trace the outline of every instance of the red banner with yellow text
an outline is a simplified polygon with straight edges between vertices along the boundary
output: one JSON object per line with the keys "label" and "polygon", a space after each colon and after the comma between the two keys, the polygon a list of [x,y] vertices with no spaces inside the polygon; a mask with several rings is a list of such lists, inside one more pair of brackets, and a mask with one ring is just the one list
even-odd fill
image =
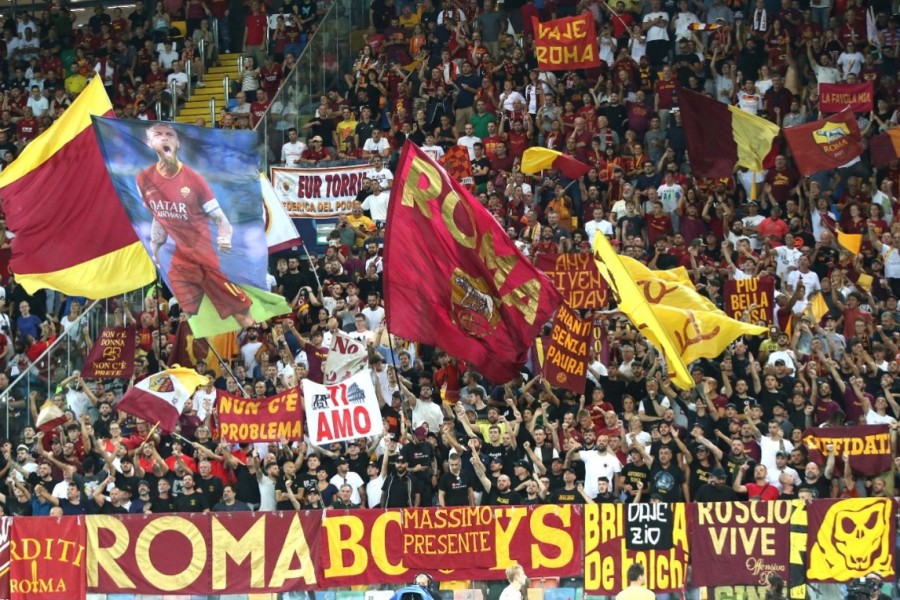
{"label": "red banner with yellow text", "polygon": [[232,443],[247,443],[256,442],[275,443],[282,439],[293,440],[303,440],[303,425],[301,415],[301,403],[299,391],[297,388],[279,394],[259,399],[247,399],[219,390],[216,404],[222,438]]}
{"label": "red banner with yellow text", "polygon": [[90,379],[114,379],[118,378],[127,379],[132,376],[134,369],[135,341],[135,329],[131,327],[106,327],[101,329],[91,348],[89,355],[81,372],[82,377]]}
{"label": "red banner with yellow text", "polygon": [[[521,564],[530,577],[573,576],[581,572],[581,548],[582,506],[543,506],[470,507],[457,509],[407,510],[329,512],[323,524],[320,582],[322,587],[409,582],[416,572],[426,572],[443,579],[473,579],[486,580],[505,579],[505,568],[514,563]],[[493,524],[489,534],[485,534],[487,521]]]}
{"label": "red banner with yellow text", "polygon": [[89,590],[139,594],[223,594],[238,590],[249,593],[313,589],[317,584],[315,566],[322,518],[320,512],[230,513],[115,516],[93,516],[87,519],[87,581]]}
{"label": "red banner with yellow text", "polygon": [[11,531],[9,581],[10,600],[70,600],[86,597],[85,566],[87,560],[84,518],[25,517],[13,519]]}
{"label": "red banner with yellow text", "polygon": [[588,11],[579,16],[554,19],[543,23],[532,17],[535,36],[535,51],[539,68],[543,71],[591,68],[600,66],[596,31],[593,17]]}
{"label": "red banner with yellow text", "polygon": [[583,319],[563,302],[558,310],[552,327],[549,342],[544,346],[543,376],[551,385],[569,390],[579,394],[584,393],[588,360],[588,346],[593,329],[593,320]]}
{"label": "red banner with yellow text", "polygon": [[853,84],[825,83],[819,84],[819,110],[823,113],[836,113],[846,110],[852,113],[869,112],[873,110],[874,94],[874,87],[872,82]]}
{"label": "red banner with yellow text", "polygon": [[540,253],[535,258],[535,266],[546,274],[563,296],[565,302],[571,307],[577,309],[597,309],[604,308],[608,301],[608,285],[597,270],[596,263],[591,254],[548,254]]}
{"label": "red banner with yellow text", "polygon": [[748,322],[755,323],[762,321],[773,324],[774,290],[775,292],[774,278],[767,277],[765,278],[751,278],[736,280],[729,280],[725,282],[723,292],[726,314],[736,320],[743,320],[743,311],[750,311]]}
{"label": "red banner with yellow text", "polygon": [[[653,504],[647,503],[628,505],[639,514],[632,515],[626,528],[626,505],[606,503],[586,506],[584,516],[584,589],[586,593],[615,594],[627,587],[627,568],[636,561],[645,567],[646,586],[658,594],[683,590],[686,584],[689,554],[687,514],[687,506],[683,504],[669,504],[671,521],[667,524],[661,521],[657,513],[664,504],[660,503]],[[666,527],[671,528],[671,546],[640,550],[627,549],[636,542],[653,542],[653,532]]]}
{"label": "red banner with yellow text", "polygon": [[786,581],[789,579],[790,521],[792,506],[790,501],[779,500],[772,502],[715,502],[690,504],[691,560],[696,565],[717,565],[716,569],[693,569],[691,583],[695,587],[733,585],[764,586],[770,573],[777,575]]}
{"label": "red banner with yellow text", "polygon": [[803,441],[809,451],[809,459],[821,465],[826,463],[828,445],[832,445],[836,457],[835,472],[839,473],[843,471],[843,456],[845,452],[849,457],[852,471],[856,474],[868,477],[881,475],[892,468],[891,432],[888,425],[866,425],[862,426],[834,428],[811,428],[803,431]]}

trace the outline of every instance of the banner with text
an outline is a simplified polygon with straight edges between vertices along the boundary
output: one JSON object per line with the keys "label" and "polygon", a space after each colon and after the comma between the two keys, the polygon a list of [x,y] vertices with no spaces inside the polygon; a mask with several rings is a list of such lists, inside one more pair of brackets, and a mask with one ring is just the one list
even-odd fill
{"label": "banner with text", "polygon": [[82,377],[88,379],[113,379],[117,378],[128,379],[132,376],[134,369],[135,343],[135,329],[131,327],[104,327],[100,331],[92,346],[88,357],[81,372]]}
{"label": "banner with text", "polygon": [[717,569],[693,569],[691,583],[696,587],[731,585],[765,586],[769,574],[779,575],[785,581],[789,580],[790,521],[792,506],[790,501],[780,500],[772,502],[718,502],[690,504],[691,560],[696,565],[717,565]]}
{"label": "banner with text", "polygon": [[593,320],[583,319],[563,302],[558,310],[552,326],[549,342],[545,346],[545,352],[543,362],[543,376],[551,385],[569,390],[579,394],[584,392],[588,359],[588,346],[593,328]]}
{"label": "banner with text", "polygon": [[333,384],[341,382],[357,373],[366,367],[368,359],[368,350],[365,342],[351,337],[340,330],[336,330],[332,336],[332,340],[323,367],[323,383],[328,384]]}
{"label": "banner with text", "polygon": [[271,172],[271,180],[276,194],[291,218],[316,218],[335,217],[350,212],[352,203],[361,189],[361,185],[371,167],[367,163],[362,165],[329,167],[323,168],[290,168],[272,167]]}
{"label": "banner with text", "polygon": [[803,441],[809,450],[809,459],[821,465],[825,463],[827,456],[827,446],[831,444],[836,457],[835,473],[843,472],[843,461],[841,457],[846,453],[850,457],[851,469],[855,474],[868,477],[879,475],[892,469],[892,454],[890,429],[888,425],[866,425],[862,426],[833,428],[811,428],[803,431]]}
{"label": "banner with text", "polygon": [[70,600],[86,597],[85,566],[89,556],[86,552],[85,517],[74,518],[34,517],[13,519],[9,552],[9,588],[11,600]]}
{"label": "banner with text", "polygon": [[323,531],[320,579],[322,587],[409,582],[417,572],[425,572],[443,579],[505,580],[505,568],[514,563],[521,564],[530,577],[575,576],[581,572],[581,547],[582,507],[574,505],[542,505],[538,506],[466,507],[427,510],[419,509],[406,510],[329,512],[323,523]]}
{"label": "banner with text", "polygon": [[873,110],[874,102],[874,89],[872,81],[867,83],[849,84],[825,83],[819,84],[819,110],[823,113],[838,113],[845,110],[855,113],[869,112]]}
{"label": "banner with text", "polygon": [[216,403],[222,437],[232,443],[276,443],[280,440],[299,441],[303,439],[303,427],[301,415],[301,407],[299,389],[295,389],[261,399],[248,399],[219,390]]}
{"label": "banner with text", "polygon": [[571,307],[577,309],[597,309],[604,308],[608,301],[608,286],[606,282],[600,275],[592,255],[588,254],[548,254],[540,253],[535,259],[535,266],[547,275],[562,295],[565,302]]}
{"label": "banner with text", "polygon": [[877,573],[886,580],[895,579],[896,536],[895,500],[891,498],[854,498],[838,500],[827,499],[807,504],[808,526],[807,549],[807,581],[843,582]]}
{"label": "banner with text", "polygon": [[597,67],[601,65],[597,45],[597,35],[593,16],[587,11],[579,16],[559,18],[541,23],[537,18],[532,17],[535,37],[535,52],[539,68],[543,71],[580,69]]}
{"label": "banner with text", "polygon": [[333,385],[322,385],[305,379],[302,383],[304,402],[309,436],[315,445],[325,445],[335,442],[379,435],[383,432],[383,423],[377,398],[369,369],[365,369],[340,383]]}
{"label": "banner with text", "polygon": [[628,547],[651,546],[653,540],[648,538],[651,529],[656,530],[663,526],[660,505],[647,503],[635,505],[637,512],[629,515],[629,522],[646,521],[656,523],[645,531],[640,525],[626,532],[625,505],[606,503],[585,506],[584,523],[584,592],[607,594],[616,594],[627,586],[627,568],[636,561],[645,567],[646,586],[658,593],[667,593],[682,590],[686,584],[689,554],[687,508],[685,504],[667,505],[671,510],[670,535],[673,544],[667,549],[631,550]]}
{"label": "banner with text", "polygon": [[770,324],[774,322],[774,297],[775,287],[773,278],[767,277],[765,278],[751,278],[736,280],[729,280],[724,283],[723,293],[726,313],[735,320],[743,320],[743,311],[750,311],[748,322],[753,323],[763,320]]}
{"label": "banner with text", "polygon": [[317,585],[315,563],[317,557],[322,518],[319,512],[301,512],[282,512],[105,516],[92,516],[87,519],[87,580],[89,590],[98,592],[114,590],[119,593],[144,594],[225,594],[240,590],[242,594],[314,589]]}

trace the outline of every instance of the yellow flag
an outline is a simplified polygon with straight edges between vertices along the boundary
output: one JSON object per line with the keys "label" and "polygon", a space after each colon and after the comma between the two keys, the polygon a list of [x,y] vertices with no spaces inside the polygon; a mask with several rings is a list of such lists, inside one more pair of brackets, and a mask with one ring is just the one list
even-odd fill
{"label": "yellow flag", "polygon": [[521,169],[523,173],[528,174],[536,173],[545,169],[549,169],[553,167],[553,163],[562,153],[547,148],[537,147],[532,147],[525,150],[522,159]]}
{"label": "yellow flag", "polygon": [[813,317],[817,323],[820,321],[823,316],[827,313],[829,309],[824,299],[822,292],[817,292],[810,298],[806,309]]}
{"label": "yellow flag", "polygon": [[839,231],[837,233],[837,240],[840,245],[849,251],[854,254],[859,254],[862,242],[862,234],[849,234]]}
{"label": "yellow flag", "polygon": [[671,270],[652,270],[648,268],[641,262],[626,256],[619,256],[629,273],[641,289],[647,301],[653,304],[665,304],[684,309],[717,311],[721,312],[708,298],[697,292],[685,269],[681,267]]}
{"label": "yellow flag", "polygon": [[694,285],[686,268],[681,266],[674,269],[666,270],[652,270],[636,259],[620,254],[620,258],[629,272],[635,279],[650,278],[650,277],[664,280],[694,288]]}

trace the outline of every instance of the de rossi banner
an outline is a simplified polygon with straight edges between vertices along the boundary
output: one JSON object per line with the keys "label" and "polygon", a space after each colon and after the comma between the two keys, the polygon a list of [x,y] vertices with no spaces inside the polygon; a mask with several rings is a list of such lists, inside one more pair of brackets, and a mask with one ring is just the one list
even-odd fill
{"label": "de rossi banner", "polygon": [[592,255],[588,254],[548,254],[540,253],[535,259],[535,266],[546,274],[571,308],[578,309],[597,309],[604,308],[608,301],[608,285],[599,273]]}
{"label": "de rossi banner", "polygon": [[743,312],[748,309],[750,313],[748,322],[755,323],[762,320],[768,323],[773,323],[774,294],[775,287],[773,278],[749,278],[737,280],[729,280],[725,282],[723,292],[726,314],[733,319],[742,320]]}
{"label": "de rossi banner", "polygon": [[383,423],[377,398],[369,369],[365,369],[335,385],[321,385],[307,379],[302,382],[304,400],[309,436],[316,445],[325,445],[335,442],[378,435],[383,432]]}
{"label": "de rossi banner", "polygon": [[694,569],[692,573],[692,587],[734,585],[765,586],[769,574],[776,574],[786,581],[790,578],[788,573],[790,542],[790,522],[792,507],[791,501],[780,500],[771,502],[718,502],[690,504],[691,558],[694,565],[716,565],[715,569]]}
{"label": "de rossi banner", "polygon": [[271,172],[274,191],[291,218],[318,218],[333,217],[349,213],[352,205],[370,168],[368,164],[351,166],[342,166],[319,168],[286,168],[272,167]]}
{"label": "de rossi banner", "polygon": [[819,110],[823,113],[837,113],[846,110],[851,113],[866,113],[873,110],[874,90],[872,82],[853,84],[836,84],[825,83],[819,84]]}
{"label": "de rossi banner", "polygon": [[539,68],[543,71],[580,69],[600,66],[594,18],[588,11],[579,16],[560,18],[542,23],[532,16],[535,36],[535,50]]}
{"label": "de rossi banner", "polygon": [[261,399],[248,399],[219,390],[216,404],[222,438],[232,443],[276,443],[283,439],[300,441],[303,437],[300,394],[296,388],[279,394]]}
{"label": "de rossi banner", "polygon": [[89,355],[81,373],[83,378],[111,379],[120,378],[127,379],[132,376],[134,368],[135,340],[135,331],[133,327],[106,327],[101,329],[92,347]]}

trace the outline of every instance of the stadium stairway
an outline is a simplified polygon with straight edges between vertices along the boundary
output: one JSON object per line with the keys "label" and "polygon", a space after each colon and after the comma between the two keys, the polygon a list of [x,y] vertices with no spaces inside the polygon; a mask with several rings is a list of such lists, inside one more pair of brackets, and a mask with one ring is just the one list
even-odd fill
{"label": "stadium stairway", "polygon": [[210,67],[206,73],[205,80],[206,88],[194,87],[190,100],[186,102],[176,118],[177,123],[192,123],[201,117],[205,119],[208,128],[214,125],[210,121],[210,111],[209,106],[210,98],[215,98],[216,104],[216,113],[227,106],[227,101],[223,84],[223,80],[226,75],[235,81],[239,75],[238,61],[241,55],[237,53],[219,54],[220,66],[216,67]]}

